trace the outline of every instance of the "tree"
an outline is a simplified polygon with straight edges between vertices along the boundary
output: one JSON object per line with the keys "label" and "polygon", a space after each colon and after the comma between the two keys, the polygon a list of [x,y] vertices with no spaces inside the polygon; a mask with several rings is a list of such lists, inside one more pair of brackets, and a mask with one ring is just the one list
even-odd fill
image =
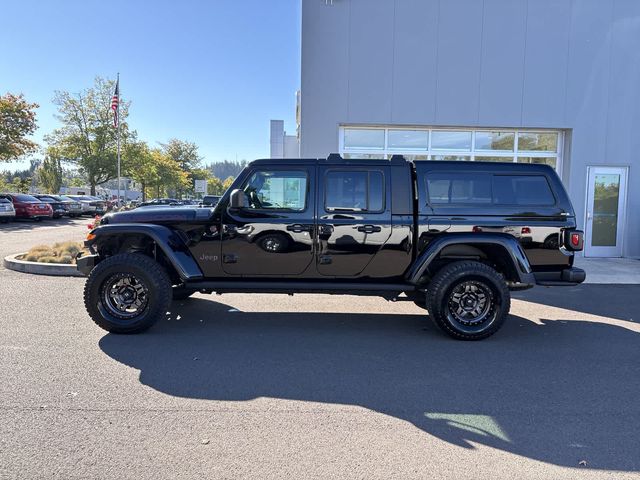
{"label": "tree", "polygon": [[200,164],[203,158],[198,154],[198,147],[195,143],[174,138],[169,140],[166,144],[160,144],[165,154],[178,163],[181,169],[187,172],[200,168]]}
{"label": "tree", "polygon": [[151,151],[152,160],[156,174],[155,179],[149,186],[155,189],[155,193],[158,198],[169,193],[172,190],[178,191],[183,190],[189,187],[189,177],[187,173],[179,167],[181,166],[159,149],[155,149]]}
{"label": "tree", "polygon": [[159,179],[158,176],[158,158],[145,142],[130,143],[128,152],[129,160],[126,174],[141,185],[142,195],[142,201],[146,201],[146,198],[148,186],[157,184]]}
{"label": "tree", "polygon": [[32,184],[32,178],[28,177],[24,178],[17,176],[12,179],[12,181],[9,188],[12,192],[21,193],[25,194],[28,193]]}
{"label": "tree", "polygon": [[[45,138],[49,146],[48,152],[51,157],[75,165],[91,187],[91,194],[95,195],[95,187],[117,177],[117,130],[113,124],[113,115],[110,106],[115,82],[97,77],[92,88],[87,89],[75,95],[65,91],[56,91],[53,102],[58,106],[59,113],[57,117],[64,125]],[[126,120],[130,103],[121,100],[119,114],[124,170],[128,161],[128,144],[135,141],[136,133],[129,130]]]}
{"label": "tree", "polygon": [[44,161],[37,171],[37,180],[40,187],[47,193],[57,194],[59,192],[62,185],[63,176],[63,172],[60,160],[56,158],[45,157]]}
{"label": "tree", "polygon": [[224,180],[223,185],[223,193],[230,188],[231,185],[235,179],[234,177],[230,176]]}
{"label": "tree", "polygon": [[224,192],[223,182],[217,177],[212,175],[208,180],[207,189],[207,193],[211,195],[222,195]]}
{"label": "tree", "polygon": [[207,168],[212,171],[213,175],[219,178],[223,178],[234,177],[238,176],[241,170],[246,167],[248,161],[244,160],[236,162],[224,160],[222,161],[214,162],[208,165]]}
{"label": "tree", "polygon": [[178,189],[178,194],[182,194],[184,190],[193,191],[194,187],[195,173],[198,172],[202,175],[200,167],[203,158],[198,153],[198,147],[195,143],[174,138],[169,140],[166,144],[161,144],[162,149],[165,154],[179,165],[180,169],[188,174],[189,181],[186,187]]}
{"label": "tree", "polygon": [[0,98],[0,161],[11,161],[27,154],[32,153],[38,148],[37,144],[25,138],[34,133],[37,127],[35,110],[39,105],[35,103],[30,103],[25,100],[22,94],[18,95],[8,93]]}

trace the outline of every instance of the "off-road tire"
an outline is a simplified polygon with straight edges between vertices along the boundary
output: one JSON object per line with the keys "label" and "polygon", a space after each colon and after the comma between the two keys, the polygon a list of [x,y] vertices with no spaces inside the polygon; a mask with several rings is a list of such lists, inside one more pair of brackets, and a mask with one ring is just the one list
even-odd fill
{"label": "off-road tire", "polygon": [[[490,336],[500,329],[509,313],[510,305],[510,293],[502,275],[489,266],[476,261],[459,261],[447,265],[437,272],[428,286],[427,291],[426,305],[432,320],[440,329],[453,338],[463,340],[480,340]],[[454,295],[458,295],[456,288],[467,288],[478,288],[484,293],[483,297],[488,304],[486,318],[481,323],[467,325],[457,318],[456,313],[451,311],[450,306],[455,300]]]}
{"label": "off-road tire", "polygon": [[[99,263],[91,272],[85,285],[84,294],[84,300],[87,311],[94,322],[103,329],[113,333],[139,333],[149,328],[165,315],[170,306],[172,298],[172,285],[166,270],[152,258],[139,253],[124,253],[112,256]],[[108,301],[105,290],[114,277],[123,274],[131,274],[145,287],[146,301],[143,309],[132,318],[123,319],[113,314],[109,306],[104,304]]]}

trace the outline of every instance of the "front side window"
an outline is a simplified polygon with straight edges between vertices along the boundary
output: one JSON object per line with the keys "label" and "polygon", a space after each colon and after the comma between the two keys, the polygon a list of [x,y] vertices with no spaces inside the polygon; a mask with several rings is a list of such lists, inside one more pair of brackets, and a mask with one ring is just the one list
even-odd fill
{"label": "front side window", "polygon": [[243,189],[248,199],[248,208],[253,209],[279,209],[299,211],[304,211],[306,208],[306,204],[308,177],[306,171],[286,171],[275,170],[269,171],[265,170],[263,171],[255,171],[250,177]]}
{"label": "front side window", "polygon": [[325,207],[327,211],[355,211],[380,212],[384,210],[384,177],[382,171],[358,171],[334,170],[327,173],[325,180],[325,190],[326,194]]}

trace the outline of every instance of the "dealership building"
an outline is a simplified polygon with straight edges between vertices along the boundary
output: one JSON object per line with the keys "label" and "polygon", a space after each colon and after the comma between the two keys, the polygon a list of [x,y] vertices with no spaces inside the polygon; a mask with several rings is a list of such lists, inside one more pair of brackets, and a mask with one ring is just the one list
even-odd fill
{"label": "dealership building", "polygon": [[272,128],[272,156],[324,157],[335,151],[347,158],[387,158],[398,153],[416,161],[442,160],[541,163],[555,167],[570,194],[579,224],[586,232],[585,256],[640,257],[640,0],[302,0],[302,55],[301,90],[298,96],[298,148],[294,148],[279,124]]}

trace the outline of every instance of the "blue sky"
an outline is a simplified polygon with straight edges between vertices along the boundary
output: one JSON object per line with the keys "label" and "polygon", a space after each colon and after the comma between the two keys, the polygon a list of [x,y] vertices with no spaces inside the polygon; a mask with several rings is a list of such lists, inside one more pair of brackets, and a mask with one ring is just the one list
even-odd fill
{"label": "blue sky", "polygon": [[[153,145],[173,137],[197,142],[206,161],[250,159],[269,156],[269,119],[284,119],[287,132],[295,131],[295,94],[300,82],[300,0],[191,0],[185,1],[99,0],[4,0],[2,4],[3,27],[0,31],[0,92],[24,93],[27,99],[41,104],[37,114],[39,128],[34,139],[42,145],[42,136],[58,126],[52,99],[55,90],[79,91],[92,85],[95,75],[112,78],[120,71],[122,98],[132,102],[128,121],[142,139]],[[13,163],[0,166],[14,168],[24,166]]]}

